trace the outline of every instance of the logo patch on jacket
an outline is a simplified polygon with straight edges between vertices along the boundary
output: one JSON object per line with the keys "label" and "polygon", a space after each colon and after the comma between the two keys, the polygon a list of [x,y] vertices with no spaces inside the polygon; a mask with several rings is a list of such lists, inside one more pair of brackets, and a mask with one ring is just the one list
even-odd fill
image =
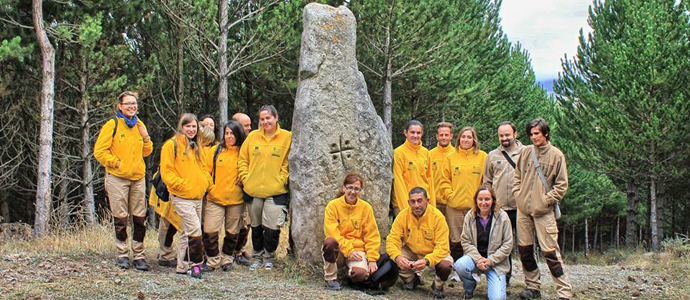
{"label": "logo patch on jacket", "polygon": [[358,230],[359,228],[360,230],[360,220],[352,220],[352,222],[353,228]]}
{"label": "logo patch on jacket", "polygon": [[254,156],[258,156],[260,152],[259,150],[259,146],[255,146],[254,150],[252,154]]}
{"label": "logo patch on jacket", "polygon": [[409,170],[413,170],[414,168],[414,162],[410,161],[409,163],[408,161],[408,165],[407,169]]}
{"label": "logo patch on jacket", "polygon": [[462,172],[460,172],[460,168],[459,166],[455,166],[454,169],[454,175],[458,175]]}
{"label": "logo patch on jacket", "polygon": [[424,237],[426,240],[430,240],[431,241],[433,237],[432,233],[430,231],[426,230],[422,231],[424,232]]}
{"label": "logo patch on jacket", "polygon": [[273,150],[273,151],[271,155],[276,157],[280,157],[280,149],[278,147],[274,147]]}

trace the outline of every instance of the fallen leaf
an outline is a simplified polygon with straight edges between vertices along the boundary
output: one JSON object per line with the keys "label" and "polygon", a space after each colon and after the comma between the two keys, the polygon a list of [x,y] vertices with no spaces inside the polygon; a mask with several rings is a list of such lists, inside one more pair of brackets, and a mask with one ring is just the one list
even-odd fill
{"label": "fallen leaf", "polygon": [[627,279],[628,281],[632,282],[636,282],[636,281],[633,277],[629,275]]}
{"label": "fallen leaf", "polygon": [[138,299],[145,299],[146,297],[144,293],[140,291],[138,293]]}

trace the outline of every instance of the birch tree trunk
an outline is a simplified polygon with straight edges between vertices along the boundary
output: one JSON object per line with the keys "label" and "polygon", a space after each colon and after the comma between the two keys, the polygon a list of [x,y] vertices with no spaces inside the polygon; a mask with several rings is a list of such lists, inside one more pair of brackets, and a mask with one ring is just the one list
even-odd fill
{"label": "birch tree trunk", "polygon": [[585,247],[584,251],[585,257],[588,257],[589,255],[589,245],[588,224],[589,226],[588,218],[585,218]]}
{"label": "birch tree trunk", "polygon": [[655,251],[659,249],[659,241],[657,223],[657,195],[656,178],[653,174],[652,176],[649,189],[650,195],[650,204],[649,208],[650,212],[649,217],[649,223],[651,234],[651,249]]}
{"label": "birch tree trunk", "polygon": [[52,166],[54,102],[55,58],[55,50],[49,40],[44,27],[42,12],[42,0],[32,0],[33,23],[42,57],[42,80],[39,143],[38,168],[34,231],[35,235],[40,236],[47,232],[51,206],[52,196],[51,184]]}
{"label": "birch tree trunk", "polygon": [[220,15],[219,30],[220,28],[219,51],[219,64],[218,68],[219,84],[219,89],[218,98],[220,113],[220,124],[225,124],[228,120],[228,81],[227,76],[228,72],[227,57],[227,46],[228,24],[228,13],[229,7],[228,0],[221,0],[219,4]]}
{"label": "birch tree trunk", "polygon": [[88,75],[86,55],[82,55],[81,64],[80,86],[81,96],[81,124],[82,132],[81,143],[82,141],[81,157],[83,162],[82,171],[82,187],[83,195],[82,206],[84,219],[87,225],[91,225],[95,224],[95,202],[93,188],[93,169],[92,165],[90,128],[89,119],[89,97],[87,94],[87,80]]}

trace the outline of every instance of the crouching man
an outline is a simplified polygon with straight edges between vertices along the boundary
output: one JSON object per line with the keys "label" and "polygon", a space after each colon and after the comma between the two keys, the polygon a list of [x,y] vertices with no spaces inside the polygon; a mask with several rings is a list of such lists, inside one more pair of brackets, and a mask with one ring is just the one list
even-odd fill
{"label": "crouching man", "polygon": [[404,283],[403,289],[412,290],[421,284],[421,273],[427,266],[435,269],[436,276],[431,288],[435,298],[444,298],[443,287],[452,270],[453,259],[450,255],[449,244],[449,229],[443,214],[436,208],[429,205],[429,199],[426,190],[420,187],[414,187],[409,193],[408,207],[401,211],[394,221],[386,242],[386,251],[396,263],[399,269],[400,276]]}

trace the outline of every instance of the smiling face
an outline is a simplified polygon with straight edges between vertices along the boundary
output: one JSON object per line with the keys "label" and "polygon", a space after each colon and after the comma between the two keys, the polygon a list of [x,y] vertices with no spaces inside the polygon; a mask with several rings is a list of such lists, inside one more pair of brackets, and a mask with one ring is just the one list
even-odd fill
{"label": "smiling face", "polygon": [[407,201],[415,217],[420,218],[424,213],[426,211],[429,199],[425,197],[424,193],[416,193],[409,195],[410,199]]}
{"label": "smiling face", "polygon": [[225,147],[229,148],[230,147],[235,146],[236,142],[236,138],[231,128],[227,127],[226,126],[224,135]]}
{"label": "smiling face", "polygon": [[215,132],[215,123],[213,119],[211,118],[206,118],[202,120],[202,123],[206,126],[213,132]]}
{"label": "smiling face", "polygon": [[354,182],[347,184],[342,187],[345,197],[346,202],[349,204],[355,204],[360,193],[361,193],[362,189],[362,185],[360,181],[354,181]]}
{"label": "smiling face", "polygon": [[453,137],[453,135],[451,131],[451,128],[447,127],[441,127],[437,129],[436,139],[441,147],[447,147],[450,143]]}
{"label": "smiling face", "polygon": [[547,140],[546,138],[542,133],[539,127],[536,126],[530,129],[530,138],[534,146],[538,147],[546,145],[548,141]]}
{"label": "smiling face", "polygon": [[182,127],[182,131],[189,140],[194,139],[197,133],[197,121],[195,120],[188,123]]}
{"label": "smiling face", "polygon": [[503,125],[498,128],[498,137],[499,141],[504,148],[510,148],[515,142],[516,137],[516,133],[510,125]]}
{"label": "smiling face", "polygon": [[472,132],[470,130],[466,130],[461,133],[459,140],[459,145],[461,149],[466,150],[472,148],[474,144],[474,140]]}
{"label": "smiling face", "polygon": [[408,129],[404,130],[404,132],[403,132],[406,137],[407,141],[414,145],[418,145],[420,143],[423,133],[423,131],[422,126],[416,125],[410,125]]}
{"label": "smiling face", "polygon": [[131,118],[135,116],[138,110],[138,108],[137,99],[133,96],[129,95],[125,95],[127,96],[122,97],[120,103],[118,103],[118,108],[127,118]]}
{"label": "smiling face", "polygon": [[484,216],[488,216],[489,215],[493,205],[493,199],[490,191],[488,190],[481,190],[477,195],[476,203],[480,213],[480,215]]}
{"label": "smiling face", "polygon": [[277,116],[273,116],[270,111],[266,110],[262,110],[259,115],[260,123],[265,133],[270,134],[274,133],[276,131],[277,127],[278,118]]}

